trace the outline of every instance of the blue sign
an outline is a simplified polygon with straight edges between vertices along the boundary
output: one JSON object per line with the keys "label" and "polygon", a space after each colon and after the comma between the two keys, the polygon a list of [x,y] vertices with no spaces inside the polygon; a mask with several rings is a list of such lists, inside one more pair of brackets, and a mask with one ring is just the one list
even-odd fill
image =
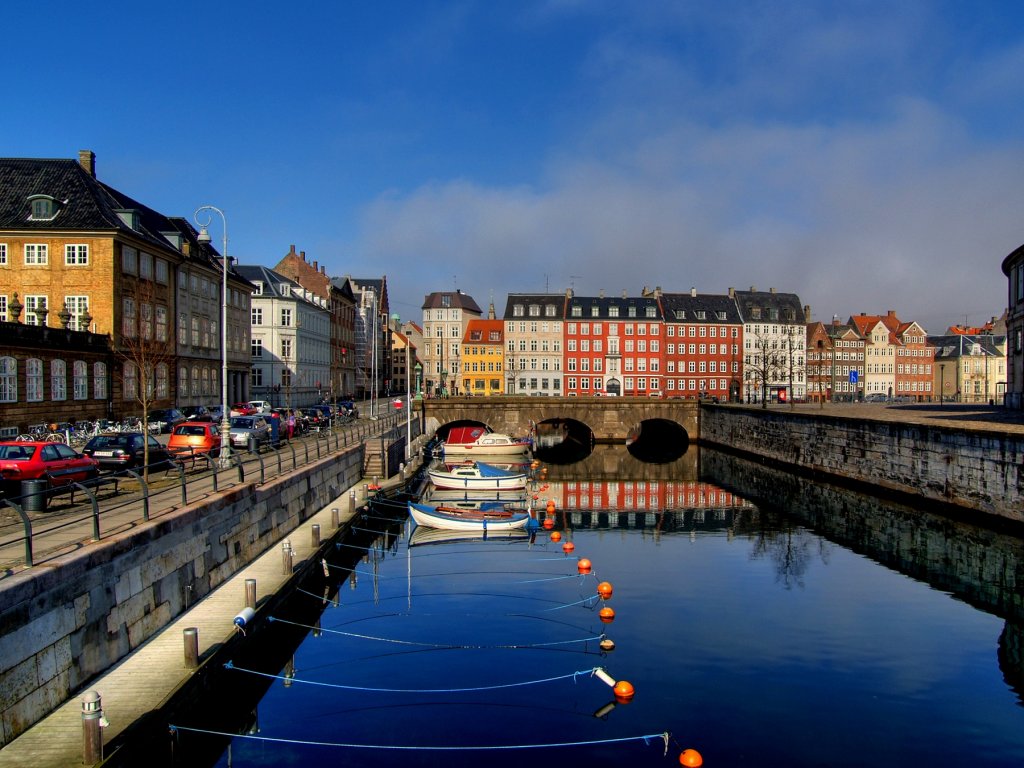
{"label": "blue sign", "polygon": [[849,371],[849,381],[852,385],[858,383],[858,372],[855,368]]}

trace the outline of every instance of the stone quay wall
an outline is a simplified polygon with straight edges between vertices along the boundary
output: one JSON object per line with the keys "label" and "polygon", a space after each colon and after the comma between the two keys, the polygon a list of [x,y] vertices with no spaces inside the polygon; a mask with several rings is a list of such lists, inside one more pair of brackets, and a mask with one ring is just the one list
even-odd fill
{"label": "stone quay wall", "polygon": [[778,410],[728,406],[701,409],[700,444],[744,453],[776,465],[816,473],[922,499],[952,505],[973,512],[1024,523],[1024,435],[1006,432],[862,418],[849,418]]}
{"label": "stone quay wall", "polygon": [[200,599],[211,592],[356,483],[362,476],[363,446],[357,445],[309,464],[260,486],[250,482],[180,509],[0,581],[0,746],[8,743],[69,698],[72,692],[128,655]]}

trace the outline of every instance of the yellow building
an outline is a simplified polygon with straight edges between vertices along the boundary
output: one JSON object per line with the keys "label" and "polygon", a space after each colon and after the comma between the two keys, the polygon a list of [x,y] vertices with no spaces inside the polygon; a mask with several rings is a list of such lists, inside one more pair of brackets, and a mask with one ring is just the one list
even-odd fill
{"label": "yellow building", "polygon": [[463,339],[461,352],[462,364],[461,380],[464,393],[475,396],[494,396],[503,394],[504,322],[496,319],[473,319],[468,322],[467,329]]}

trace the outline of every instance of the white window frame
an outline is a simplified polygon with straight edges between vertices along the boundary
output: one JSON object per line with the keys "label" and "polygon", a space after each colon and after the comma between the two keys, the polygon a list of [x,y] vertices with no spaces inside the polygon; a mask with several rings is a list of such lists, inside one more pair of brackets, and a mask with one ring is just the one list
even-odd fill
{"label": "white window frame", "polygon": [[27,266],[48,266],[48,245],[43,243],[26,243],[24,246],[24,264]]}
{"label": "white window frame", "polygon": [[17,402],[18,397],[17,380],[17,374],[18,362],[16,358],[7,356],[9,357],[0,357],[0,402],[7,403],[12,403]]}
{"label": "white window frame", "polygon": [[73,360],[73,384],[72,388],[74,401],[84,400],[88,399],[88,364],[82,360]]}
{"label": "white window frame", "polygon": [[41,359],[37,358],[29,358],[26,362],[26,396],[27,402],[41,402],[43,399],[43,363]]}
{"label": "white window frame", "polygon": [[65,244],[64,251],[64,262],[65,266],[88,266],[89,262],[89,245],[82,243],[71,243]]}

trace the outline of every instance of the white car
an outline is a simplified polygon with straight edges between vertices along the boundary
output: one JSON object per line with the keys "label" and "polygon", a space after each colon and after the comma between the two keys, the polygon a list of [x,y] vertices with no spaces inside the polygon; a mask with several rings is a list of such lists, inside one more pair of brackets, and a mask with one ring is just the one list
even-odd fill
{"label": "white car", "polygon": [[262,400],[249,400],[249,405],[253,407],[257,413],[266,414],[270,413],[272,409],[271,405],[268,401]]}

